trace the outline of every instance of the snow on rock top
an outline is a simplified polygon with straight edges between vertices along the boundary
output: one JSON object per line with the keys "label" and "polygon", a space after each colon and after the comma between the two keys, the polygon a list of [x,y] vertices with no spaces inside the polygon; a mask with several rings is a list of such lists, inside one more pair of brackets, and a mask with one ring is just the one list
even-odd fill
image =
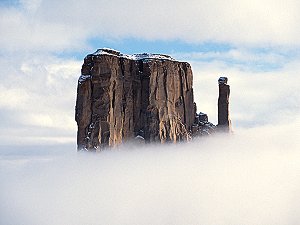
{"label": "snow on rock top", "polygon": [[218,83],[221,84],[227,84],[228,80],[228,78],[226,77],[221,77],[218,79]]}
{"label": "snow on rock top", "polygon": [[108,48],[103,48],[99,49],[95,52],[91,55],[113,55],[120,56],[120,52],[116,50]]}
{"label": "snow on rock top", "polygon": [[135,60],[152,59],[156,59],[169,60],[173,60],[171,61],[176,60],[171,57],[167,55],[161,54],[155,54],[147,53],[144,53],[140,54],[134,54],[130,56],[128,56]]}
{"label": "snow on rock top", "polygon": [[103,48],[99,49],[91,55],[96,55],[94,56],[101,55],[111,55],[129,59],[134,60],[148,60],[155,59],[166,60],[175,61],[175,59],[170,56],[162,54],[158,54],[146,53],[136,54],[130,55],[122,54],[118,51],[113,49],[107,48]]}
{"label": "snow on rock top", "polygon": [[91,75],[81,75],[78,80],[79,84],[80,84],[88,79],[92,78],[91,77]]}

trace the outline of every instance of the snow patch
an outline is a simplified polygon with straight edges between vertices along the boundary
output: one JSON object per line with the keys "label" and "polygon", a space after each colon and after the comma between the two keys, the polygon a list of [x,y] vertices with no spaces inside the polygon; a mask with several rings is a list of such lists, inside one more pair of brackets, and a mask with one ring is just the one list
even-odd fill
{"label": "snow patch", "polygon": [[121,55],[119,51],[109,48],[103,48],[99,49],[95,52],[91,55],[114,55],[119,56]]}
{"label": "snow patch", "polygon": [[81,75],[78,80],[79,84],[80,84],[88,79],[92,78],[91,77],[91,75]]}
{"label": "snow patch", "polygon": [[226,77],[220,77],[218,80],[218,84],[227,84],[228,80],[228,78]]}
{"label": "snow patch", "polygon": [[136,60],[152,59],[169,60],[174,61],[176,60],[171,57],[167,55],[159,54],[145,53],[141,53],[143,54],[134,54],[129,56],[131,59]]}
{"label": "snow patch", "polygon": [[162,54],[143,53],[139,54],[128,55],[126,54],[122,54],[118,51],[113,49],[107,48],[103,48],[99,49],[91,55],[97,56],[100,55],[108,55],[115,56],[132,60],[150,60],[154,59],[165,60],[175,61],[175,59],[170,56]]}

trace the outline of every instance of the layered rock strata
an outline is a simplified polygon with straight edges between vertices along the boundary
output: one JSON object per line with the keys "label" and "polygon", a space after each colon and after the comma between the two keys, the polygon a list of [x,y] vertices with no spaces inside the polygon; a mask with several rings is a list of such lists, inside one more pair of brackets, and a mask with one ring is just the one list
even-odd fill
{"label": "layered rock strata", "polygon": [[167,55],[149,54],[125,55],[117,51],[109,49],[99,49],[94,53],[85,57],[78,83],[76,106],[76,113],[75,117],[78,127],[77,139],[78,149],[93,150],[101,149],[105,147],[118,145],[124,141],[133,139],[138,137],[146,142],[176,142],[189,139],[192,133],[201,133],[203,129],[208,127],[206,119],[196,113],[196,107],[193,97],[193,76],[190,64],[186,62],[179,62]]}
{"label": "layered rock strata", "polygon": [[228,82],[228,78],[226,77],[220,77],[218,81],[219,87],[218,107],[218,123],[217,128],[218,126],[218,131],[227,132],[231,132],[231,121],[229,117],[229,102],[230,90],[230,86],[226,83]]}

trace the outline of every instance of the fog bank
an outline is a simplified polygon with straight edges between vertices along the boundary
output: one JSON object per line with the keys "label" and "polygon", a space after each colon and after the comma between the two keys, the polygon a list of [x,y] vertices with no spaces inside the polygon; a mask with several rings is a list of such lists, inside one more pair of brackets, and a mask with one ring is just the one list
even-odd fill
{"label": "fog bank", "polygon": [[297,124],[293,126],[267,127],[236,131],[233,136],[218,136],[205,139],[201,138],[189,143],[174,145],[158,145],[136,146],[128,143],[121,148],[96,154],[76,153],[74,146],[41,147],[35,149],[31,147],[15,150],[5,147],[1,147],[1,201],[0,212],[1,224],[48,225],[57,224],[111,224],[138,225],[175,224],[235,225],[266,224],[271,225],[298,224],[300,220],[300,160],[298,128]]}

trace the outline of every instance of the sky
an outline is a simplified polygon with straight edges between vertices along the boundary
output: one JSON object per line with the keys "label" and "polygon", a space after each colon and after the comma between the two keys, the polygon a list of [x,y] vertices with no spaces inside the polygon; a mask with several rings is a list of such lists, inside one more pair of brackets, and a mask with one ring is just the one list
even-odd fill
{"label": "sky", "polygon": [[[132,0],[0,0],[0,131],[1,177],[4,181],[1,208],[5,224],[15,224],[20,222],[12,219],[15,215],[26,224],[51,224],[51,220],[45,222],[42,218],[50,218],[51,212],[57,217],[56,224],[66,224],[74,219],[79,223],[88,217],[92,224],[106,213],[105,224],[119,224],[113,212],[117,211],[128,224],[135,223],[124,214],[131,214],[137,206],[141,206],[141,216],[136,220],[138,224],[150,224],[140,218],[150,218],[154,224],[176,224],[165,215],[180,215],[191,224],[266,224],[296,224],[300,219],[295,210],[297,203],[290,200],[300,196],[299,160],[300,102],[299,86],[300,66],[300,2],[296,0],[185,0],[146,0],[142,1]],[[126,150],[128,157],[122,153],[106,153],[96,159],[76,155],[76,124],[74,120],[77,82],[84,57],[102,47],[114,48],[126,54],[147,52],[169,54],[174,58],[191,64],[194,77],[194,95],[199,111],[207,113],[210,121],[217,124],[218,77],[227,76],[231,87],[230,112],[235,136],[225,149],[229,156],[222,152],[217,140],[204,147],[200,139],[191,144],[187,155],[181,155],[182,145],[176,147],[174,158],[170,152],[157,147],[159,157],[150,150],[143,154]],[[106,200],[104,195],[93,201],[93,195],[89,192],[86,197],[92,202],[87,202],[81,218],[74,216],[78,211],[69,200],[67,192],[74,185],[73,194],[80,196],[76,201],[76,206],[82,202],[86,191],[75,179],[84,182],[95,181],[92,192],[101,187],[101,178],[107,181],[104,193],[110,195],[115,192],[121,196]],[[120,169],[126,170],[125,179],[141,182],[136,194],[132,192],[132,187],[123,180],[125,197],[114,187],[117,181],[99,172],[99,176],[93,173],[85,177],[84,171],[100,171],[104,169],[113,176],[122,177]],[[202,187],[203,183],[197,181],[194,188],[179,185],[174,192],[166,187],[178,184],[180,180],[186,180],[186,174],[193,170],[202,170],[215,177],[212,182],[205,173],[192,173],[187,183],[193,185],[193,180],[202,180],[212,186],[209,190]],[[152,177],[153,181],[154,201],[144,196],[142,188],[150,192],[148,180],[142,176]],[[93,217],[95,206],[102,202],[106,204],[108,212]],[[50,199],[55,190],[66,203],[56,209],[56,201]],[[26,204],[41,204],[41,210],[48,210],[49,214],[26,209]],[[271,213],[259,216],[259,211],[273,209],[277,217]],[[159,213],[166,211],[154,210],[157,204],[159,209],[171,207],[164,216]],[[175,198],[181,190],[187,195],[185,199]],[[230,184],[233,190],[248,190],[237,195],[230,191]],[[186,193],[196,192],[197,187],[205,197]],[[59,190],[59,181],[71,179]],[[138,175],[130,165],[135,163],[140,171]],[[176,166],[189,164],[182,172]],[[160,168],[164,171],[155,178],[154,173]],[[245,174],[253,178],[254,183],[243,178]],[[160,195],[166,196],[164,204],[160,205]],[[61,215],[65,207],[70,208],[65,217]],[[236,207],[240,208],[240,216],[234,216]],[[214,149],[206,163],[208,149]],[[121,200],[118,207],[114,205],[114,198]],[[202,153],[197,152],[198,143],[204,149]],[[50,176],[39,177],[38,170]],[[171,177],[170,184],[163,181],[165,177]],[[130,206],[125,204],[131,198],[135,200]],[[194,214],[199,206],[202,216]],[[37,190],[40,181],[45,190]],[[242,148],[247,158],[238,152]],[[40,200],[33,200],[36,192]],[[210,202],[207,196],[213,196],[217,194]],[[210,215],[217,206],[216,215]],[[184,210],[185,203],[191,214]],[[154,170],[149,167],[151,163],[155,164]],[[120,162],[120,167],[110,162]],[[175,178],[172,171],[180,174]],[[259,197],[251,199],[248,194]],[[180,202],[184,205],[173,208]],[[142,160],[149,157],[149,163]],[[268,200],[265,194],[270,190]],[[273,185],[284,182],[283,186]],[[199,159],[200,165],[193,160]],[[140,198],[145,204],[138,203]],[[180,221],[179,216],[172,218]],[[235,181],[232,173],[238,177]],[[251,208],[261,205],[256,210]],[[122,211],[121,206],[127,208]],[[59,169],[60,174],[56,180]]]}
{"label": "sky", "polygon": [[277,123],[281,123],[283,114],[295,121],[299,110],[298,77],[300,68],[299,59],[300,37],[299,14],[300,4],[296,1],[260,1],[200,1],[129,1],[116,0],[112,1],[60,1],[24,0],[16,1],[2,0],[0,6],[0,65],[1,71],[0,116],[0,141],[2,145],[21,144],[46,144],[73,142],[76,131],[74,120],[74,110],[77,82],[84,57],[99,48],[106,47],[116,49],[126,54],[149,52],[169,54],[178,60],[190,62],[194,73],[195,99],[199,110],[208,114],[211,122],[216,123],[217,80],[219,76],[227,76],[232,87],[231,112],[233,124],[236,128]]}

